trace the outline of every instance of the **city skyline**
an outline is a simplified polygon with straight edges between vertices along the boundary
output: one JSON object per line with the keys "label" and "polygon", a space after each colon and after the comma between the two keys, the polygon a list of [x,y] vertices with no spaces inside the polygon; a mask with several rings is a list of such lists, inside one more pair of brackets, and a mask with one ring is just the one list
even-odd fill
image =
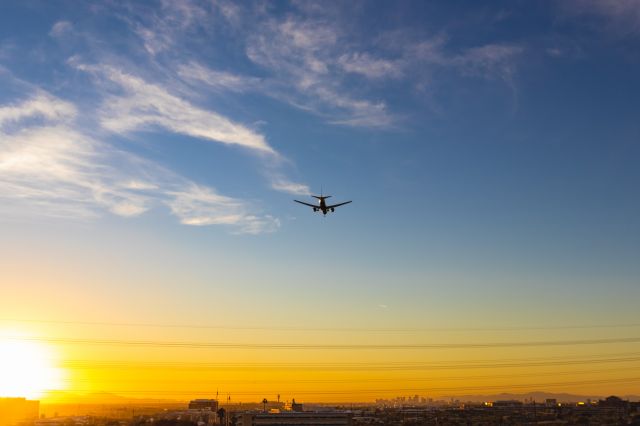
{"label": "city skyline", "polygon": [[[640,394],[640,320],[636,306],[640,296],[639,135],[640,7],[635,0],[583,0],[528,3],[453,1],[236,3],[224,1],[75,2],[35,1],[0,4],[0,349],[0,373],[13,378],[0,386],[0,396],[41,397],[105,392],[124,396],[174,399],[216,391],[242,402],[279,394],[315,402],[362,401],[413,394],[431,396],[543,391],[605,396]],[[324,217],[292,201],[320,192],[352,203]]]}

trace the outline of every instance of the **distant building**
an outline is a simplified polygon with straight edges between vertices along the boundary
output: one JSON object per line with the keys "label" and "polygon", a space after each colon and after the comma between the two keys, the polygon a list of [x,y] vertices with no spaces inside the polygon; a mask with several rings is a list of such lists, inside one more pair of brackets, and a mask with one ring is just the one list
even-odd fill
{"label": "distant building", "polygon": [[303,412],[303,404],[301,403],[296,403],[295,399],[293,399],[291,405],[291,410],[295,412]]}
{"label": "distant building", "polygon": [[352,423],[352,414],[349,412],[282,412],[280,413],[240,413],[238,417],[237,426],[303,426],[307,425],[312,426],[350,426]]}
{"label": "distant building", "polygon": [[494,401],[492,405],[494,407],[511,407],[522,406],[524,402],[517,400],[501,400],[497,401]]}
{"label": "distant building", "polygon": [[189,402],[189,406],[188,406],[190,410],[209,410],[215,413],[218,409],[218,401],[215,399],[196,399]]}
{"label": "distant building", "polygon": [[598,405],[599,406],[603,407],[607,407],[624,408],[628,406],[629,402],[624,400],[616,396],[610,396],[603,400],[599,400]]}
{"label": "distant building", "polygon": [[0,398],[0,425],[5,426],[9,426],[22,421],[35,420],[39,418],[39,401],[28,400],[25,398]]}
{"label": "distant building", "polygon": [[555,398],[547,398],[545,401],[545,405],[548,407],[556,407],[557,405],[557,399]]}

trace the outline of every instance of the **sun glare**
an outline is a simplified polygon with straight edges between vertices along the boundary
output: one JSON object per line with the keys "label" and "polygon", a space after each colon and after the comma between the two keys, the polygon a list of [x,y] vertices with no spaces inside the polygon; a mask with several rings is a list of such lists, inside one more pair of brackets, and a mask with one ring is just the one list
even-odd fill
{"label": "sun glare", "polygon": [[0,336],[0,397],[25,397],[31,399],[38,399],[48,390],[59,389],[62,382],[61,371],[53,365],[52,350],[41,343],[25,340],[19,340],[25,336],[17,337],[14,333],[10,337],[5,334]]}

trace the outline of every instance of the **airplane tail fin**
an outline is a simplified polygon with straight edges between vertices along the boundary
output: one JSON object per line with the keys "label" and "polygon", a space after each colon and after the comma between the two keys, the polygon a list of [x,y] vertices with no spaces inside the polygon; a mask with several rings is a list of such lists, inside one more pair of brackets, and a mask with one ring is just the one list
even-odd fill
{"label": "airplane tail fin", "polygon": [[320,195],[321,196],[314,195],[310,195],[314,198],[315,198],[319,200],[326,199],[331,197],[331,195],[324,196]]}

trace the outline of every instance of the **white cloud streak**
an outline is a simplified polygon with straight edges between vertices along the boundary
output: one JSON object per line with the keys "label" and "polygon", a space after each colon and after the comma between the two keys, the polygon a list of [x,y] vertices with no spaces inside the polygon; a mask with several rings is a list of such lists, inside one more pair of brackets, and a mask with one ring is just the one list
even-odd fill
{"label": "white cloud streak", "polygon": [[171,50],[179,36],[188,33],[190,29],[197,27],[201,29],[207,29],[208,11],[204,4],[188,0],[175,1],[161,0],[160,8],[143,6],[139,18],[144,21],[148,21],[148,25],[144,25],[140,22],[130,22],[135,32],[142,41],[145,49],[150,55],[154,56]]}
{"label": "white cloud streak", "polygon": [[5,198],[15,198],[34,205],[46,204],[53,208],[39,213],[55,216],[61,216],[60,212],[74,212],[76,217],[89,217],[97,215],[97,206],[105,208],[120,216],[134,216],[146,211],[145,197],[120,187],[113,181],[114,177],[122,174],[122,170],[117,170],[102,161],[106,155],[99,152],[100,145],[95,141],[64,125],[45,125],[25,129],[14,134],[3,134],[0,144],[0,173],[3,177],[0,187],[0,195]]}
{"label": "white cloud streak", "polygon": [[276,175],[271,176],[271,187],[275,190],[288,193],[294,195],[308,195],[311,193],[310,189],[307,184],[302,184],[290,181],[282,176]]}
{"label": "white cloud streak", "polygon": [[214,193],[210,188],[206,188],[192,183],[179,191],[169,193],[172,197],[168,204],[175,215],[180,218],[181,223],[194,226],[217,225],[236,225],[241,233],[257,234],[258,233],[275,231],[280,225],[278,220],[269,215],[260,217],[249,213],[246,206],[237,200]]}
{"label": "white cloud streak", "polygon": [[[327,118],[331,123],[359,127],[388,127],[394,120],[383,101],[377,100],[372,101],[352,94],[343,81],[343,76],[336,74],[340,60],[338,40],[340,36],[340,30],[326,23],[309,20],[297,20],[290,17],[281,22],[273,20],[262,26],[260,31],[247,41],[247,56],[255,63],[271,71],[272,76],[266,89],[269,95],[289,102],[295,106],[312,111]],[[343,61],[347,61],[347,55]]]}
{"label": "white cloud streak", "polygon": [[[172,60],[177,73],[184,81],[206,85],[213,92],[260,93],[314,114],[333,124],[376,129],[393,128],[402,117],[390,111],[383,85],[386,80],[413,80],[415,87],[425,87],[425,81],[440,71],[462,75],[504,79],[511,87],[515,65],[514,58],[522,51],[519,47],[499,43],[475,46],[454,52],[447,44],[447,36],[442,33],[422,40],[407,32],[398,31],[380,34],[373,33],[365,39],[357,39],[354,31],[323,6],[295,1],[288,13],[280,15],[271,14],[268,7],[245,5],[221,0],[213,3],[198,3],[187,1],[175,3],[164,1],[161,8],[145,14],[139,12],[140,20],[130,24],[152,56],[165,51],[174,51],[182,44],[207,48],[189,40],[189,34],[199,31],[217,37],[216,29],[225,28],[234,45],[244,45],[246,57],[261,69],[257,77],[219,69],[198,61],[198,53],[191,50],[184,55],[175,55]],[[187,61],[181,64],[178,56]],[[172,123],[168,128],[176,129]]]}
{"label": "white cloud streak", "polygon": [[58,21],[53,25],[51,30],[50,31],[49,35],[56,38],[61,37],[73,30],[73,25],[68,21]]}
{"label": "white cloud streak", "polygon": [[467,49],[462,53],[449,59],[449,63],[459,69],[463,72],[473,74],[478,74],[486,78],[490,78],[496,75],[504,79],[509,80],[514,72],[513,62],[513,58],[522,53],[523,49],[519,46],[515,46],[502,44],[489,44],[481,46]]}
{"label": "white cloud streak", "polygon": [[597,16],[605,19],[605,25],[598,25],[599,30],[603,29],[612,34],[625,35],[637,35],[640,31],[640,0],[575,0],[571,2],[557,2],[560,6],[567,14],[580,16],[585,15]]}
{"label": "white cloud streak", "polygon": [[40,92],[28,100],[17,105],[9,105],[0,107],[0,130],[4,127],[28,118],[38,118],[46,120],[63,121],[67,121],[72,119],[77,115],[77,110],[73,104],[57,99],[43,92]]}
{"label": "white cloud streak", "polygon": [[209,87],[215,90],[226,90],[234,92],[244,92],[260,90],[261,79],[254,77],[245,76],[234,74],[227,72],[214,70],[203,66],[197,63],[191,62],[192,63],[180,65],[178,69],[178,74],[185,80],[204,83]]}
{"label": "white cloud streak", "polygon": [[402,77],[404,64],[400,61],[393,61],[385,59],[377,58],[367,53],[354,53],[342,55],[338,58],[338,62],[345,71],[362,75],[370,79],[397,78]]}
{"label": "white cloud streak", "polygon": [[[159,126],[176,133],[223,143],[242,146],[258,153],[268,154],[263,158],[272,170],[282,158],[266,141],[263,135],[257,133],[218,114],[195,107],[186,101],[175,96],[158,86],[110,67],[90,67],[83,65],[77,65],[82,69],[105,76],[110,81],[119,85],[126,94],[108,96],[103,106],[100,119],[103,127],[111,131],[123,134],[138,130],[143,130],[153,126]],[[181,74],[217,87],[235,91],[249,90],[258,86],[259,79],[232,75],[228,73],[212,71],[196,64],[192,64],[181,69]],[[290,193],[304,193],[306,185],[290,182],[279,174],[273,179],[273,173],[269,173],[272,189]]]}
{"label": "white cloud streak", "polygon": [[[90,137],[74,126],[76,108],[71,104],[44,93],[40,93],[29,99],[13,105],[0,107],[0,125],[20,122],[20,129],[12,131],[0,127],[0,181],[0,212],[7,214],[30,214],[78,219],[98,217],[103,209],[122,217],[137,216],[158,205],[166,205],[180,222],[187,225],[226,225],[240,233],[272,232],[280,226],[278,220],[270,216],[255,213],[256,209],[247,202],[218,194],[214,189],[197,184],[154,163],[127,152],[116,150],[108,144]],[[35,117],[43,118],[44,122],[30,122]]]}
{"label": "white cloud streak", "polygon": [[101,126],[111,131],[123,134],[135,131],[152,129],[155,125],[173,132],[221,143],[240,146],[264,153],[277,155],[262,135],[217,113],[196,107],[187,101],[172,94],[160,86],[146,82],[142,79],[109,66],[98,66],[76,65],[80,69],[91,72],[95,75],[101,76],[116,84],[125,93],[111,95],[107,97],[100,113]]}

